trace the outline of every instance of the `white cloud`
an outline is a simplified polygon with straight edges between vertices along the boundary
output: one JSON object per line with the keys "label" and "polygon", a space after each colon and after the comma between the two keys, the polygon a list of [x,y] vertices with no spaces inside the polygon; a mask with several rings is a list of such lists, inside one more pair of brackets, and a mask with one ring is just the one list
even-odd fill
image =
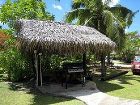
{"label": "white cloud", "polygon": [[125,31],[126,34],[128,32],[128,28],[126,28]]}
{"label": "white cloud", "polygon": [[62,10],[62,6],[60,5],[53,4],[53,8],[55,9]]}
{"label": "white cloud", "polygon": [[[111,2],[109,4],[110,8],[111,7],[119,3],[121,1],[119,0],[111,0]],[[104,2],[107,0],[102,0]]]}

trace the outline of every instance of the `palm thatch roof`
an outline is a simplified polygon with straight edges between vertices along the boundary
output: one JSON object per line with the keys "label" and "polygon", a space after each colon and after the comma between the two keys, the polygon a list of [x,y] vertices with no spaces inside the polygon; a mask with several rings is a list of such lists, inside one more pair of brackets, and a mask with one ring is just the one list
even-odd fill
{"label": "palm thatch roof", "polygon": [[20,48],[27,52],[32,52],[35,50],[42,52],[52,53],[65,55],[66,54],[77,54],[75,53],[81,54],[87,51],[90,51],[96,53],[106,53],[111,51],[115,48],[116,44],[104,35],[96,30],[96,29],[84,26],[71,25],[69,24],[57,22],[49,21],[28,20],[27,20],[19,20],[18,22],[17,20],[16,26],[17,32],[19,37],[18,37],[20,44]]}

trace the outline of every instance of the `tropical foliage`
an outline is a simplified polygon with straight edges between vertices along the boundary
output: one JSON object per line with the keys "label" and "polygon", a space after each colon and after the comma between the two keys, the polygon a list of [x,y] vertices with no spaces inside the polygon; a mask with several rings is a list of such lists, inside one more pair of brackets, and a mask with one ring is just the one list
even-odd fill
{"label": "tropical foliage", "polygon": [[123,47],[124,43],[123,44],[125,37],[125,29],[126,27],[131,25],[133,16],[134,16],[136,12],[133,12],[127,8],[120,5],[117,5],[113,7],[110,7],[108,6],[111,1],[109,0],[105,0],[105,2],[102,2],[102,0],[88,0],[90,1],[84,0],[74,0],[72,6],[72,11],[67,14],[66,16],[66,20],[67,22],[71,22],[74,20],[75,23],[76,21],[76,24],[85,25],[90,26],[95,28],[112,39],[114,41],[115,41],[118,46],[119,50],[120,49]]}
{"label": "tropical foliage", "polygon": [[140,37],[137,32],[130,32],[126,34],[126,38],[125,45],[123,49],[121,54],[120,54],[122,59],[126,62],[131,62],[132,58],[133,60],[134,55],[136,55],[140,53],[139,49],[140,43]]}
{"label": "tropical foliage", "polygon": [[11,48],[5,51],[0,52],[0,57],[1,63],[0,61],[0,66],[3,72],[0,73],[7,74],[7,79],[11,81],[21,81],[25,79],[30,79],[31,77],[32,72],[31,68],[29,71],[29,62],[27,62],[26,58],[22,56],[20,52],[16,50],[18,49],[14,48]]}
{"label": "tropical foliage", "polygon": [[3,50],[4,46],[4,42],[8,39],[10,38],[10,36],[5,34],[2,29],[1,31],[0,29],[0,51]]}
{"label": "tropical foliage", "polygon": [[[33,73],[35,72],[33,66],[34,68],[33,61],[33,54],[23,55],[24,54],[17,49],[16,48],[16,37],[14,37],[13,28],[14,22],[18,19],[27,19],[48,20],[54,20],[54,16],[50,14],[50,13],[46,11],[45,3],[41,0],[6,0],[5,4],[2,5],[0,9],[0,21],[5,24],[6,24],[10,27],[10,31],[8,30],[2,30],[2,32],[6,34],[8,38],[8,40],[6,37],[6,40],[2,41],[0,43],[2,42],[2,51],[0,51],[0,72],[3,73],[8,74],[8,79],[10,80],[17,81],[22,80],[29,77],[30,78],[34,75]],[[131,35],[129,34],[126,36],[125,35],[124,31],[126,27],[130,26],[132,22],[132,19],[136,12],[133,12],[127,8],[120,5],[117,5],[113,7],[109,7],[110,0],[105,0],[105,2],[102,2],[102,0],[74,0],[72,6],[72,11],[67,14],[66,17],[66,21],[69,22],[74,22],[77,24],[90,26],[95,28],[104,34],[105,34],[117,43],[119,49],[120,49],[124,48],[122,54],[121,52],[121,56],[125,56],[129,57],[128,52],[130,51],[134,53],[135,48],[131,46],[139,46],[139,44],[135,44],[140,41],[135,38],[130,38]],[[81,56],[65,57],[61,57],[57,55],[50,55],[48,56],[42,56],[43,59],[42,64],[42,68],[44,71],[44,73],[49,70],[57,70],[61,69],[61,66],[63,62],[76,62],[77,58],[81,60],[82,62],[82,60]],[[89,59],[94,55],[89,54],[89,58],[87,59]],[[124,42],[125,38],[126,38],[126,43],[124,43],[125,41]],[[26,49],[21,49],[24,50]]]}
{"label": "tropical foliage", "polygon": [[12,28],[13,28],[13,24],[15,20],[22,19],[32,19],[47,20],[54,20],[54,16],[50,14],[50,13],[46,11],[45,3],[43,1],[35,0],[6,0],[5,4],[2,5],[0,11],[0,20],[2,23],[10,25],[8,26]]}
{"label": "tropical foliage", "polygon": [[[8,30],[1,30],[1,36],[4,37],[9,37],[4,39],[4,41],[1,37],[0,41],[2,45],[0,48],[2,49],[0,52],[0,72],[4,74],[7,74],[7,77],[8,79],[13,81],[17,81],[25,79],[29,79],[31,78],[33,73],[34,73],[33,70],[34,65],[32,65],[32,58],[29,59],[28,56],[23,55],[23,53],[19,51],[16,47],[17,44],[16,39],[17,39],[13,29],[14,23],[16,20],[21,19],[30,19],[49,20],[53,20],[54,18],[54,16],[50,14],[50,13],[46,11],[45,3],[43,1],[35,0],[6,0],[5,4],[2,5],[0,9],[0,20],[3,24],[7,24],[8,25],[10,29]],[[30,53],[29,56],[31,55]]]}
{"label": "tropical foliage", "polygon": [[[30,75],[32,72],[32,70],[29,70],[29,62],[28,63],[25,57],[23,57],[23,56],[16,48],[16,38],[12,35],[10,34],[13,33],[9,30],[6,30],[2,31],[1,29],[1,33],[4,33],[2,34],[8,37],[8,39],[6,39],[3,43],[3,47],[1,51],[0,52],[0,62],[1,60],[0,65],[1,73],[3,74],[7,74],[7,78],[8,80],[17,81],[22,80],[26,78],[26,79],[31,76]],[[28,69],[29,71],[27,72]]]}

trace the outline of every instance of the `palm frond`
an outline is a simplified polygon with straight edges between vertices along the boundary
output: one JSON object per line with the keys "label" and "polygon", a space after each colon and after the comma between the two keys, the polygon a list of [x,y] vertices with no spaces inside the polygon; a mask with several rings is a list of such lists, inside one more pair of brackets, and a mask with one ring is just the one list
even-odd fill
{"label": "palm frond", "polygon": [[109,37],[112,33],[112,28],[114,24],[113,25],[114,21],[114,15],[109,11],[105,10],[103,13],[103,19],[104,25],[108,26],[106,28],[106,35]]}
{"label": "palm frond", "polygon": [[132,24],[132,20],[134,16],[137,12],[133,12],[129,9],[120,5],[118,5],[114,7],[109,8],[111,9],[109,10],[117,16],[118,17],[116,17],[119,21],[123,23],[124,27],[130,26]]}
{"label": "palm frond", "polygon": [[80,1],[76,2],[73,2],[72,5],[72,9],[84,8],[85,6],[83,2],[78,2]]}
{"label": "palm frond", "polygon": [[74,9],[76,10],[73,10],[67,13],[66,16],[66,17],[65,21],[69,23],[70,23],[77,18],[78,18],[78,15],[79,9]]}
{"label": "palm frond", "polygon": [[71,22],[76,19],[78,19],[80,22],[81,24],[83,22],[84,24],[84,22],[88,17],[89,19],[90,14],[89,16],[90,12],[90,10],[89,9],[81,8],[77,8],[79,9],[75,9],[69,12],[66,16],[66,22],[70,23]]}
{"label": "palm frond", "polygon": [[132,20],[135,15],[140,11],[138,9],[137,11],[132,13],[132,15],[130,12],[127,16],[128,22],[127,20],[128,27],[132,24]]}

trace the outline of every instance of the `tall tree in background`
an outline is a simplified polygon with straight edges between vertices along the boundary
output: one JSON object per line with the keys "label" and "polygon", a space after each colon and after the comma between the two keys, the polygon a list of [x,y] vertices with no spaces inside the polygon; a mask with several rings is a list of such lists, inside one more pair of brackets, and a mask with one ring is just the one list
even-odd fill
{"label": "tall tree in background", "polygon": [[[116,42],[118,50],[122,50],[123,46],[124,46],[125,36],[125,28],[131,25],[133,16],[136,14],[132,12],[132,11],[127,8],[120,5],[115,6],[113,7],[109,7],[109,2],[110,4],[111,0],[105,0],[105,2],[104,2],[101,0],[74,0],[72,6],[72,11],[69,12],[66,16],[66,22],[73,22],[73,20],[77,22],[75,23],[81,25],[86,25],[92,27],[93,27],[110,38],[115,42]],[[105,63],[105,55],[103,54],[101,54],[101,66],[102,64],[101,75],[102,77],[106,76]],[[110,63],[110,54],[108,54],[108,63]]]}
{"label": "tall tree in background", "polygon": [[46,11],[45,7],[45,3],[43,1],[39,0],[13,0],[15,1],[11,0],[6,0],[5,4],[2,5],[0,9],[0,21],[5,24],[6,24],[10,25],[8,26],[12,28],[13,27],[12,23],[13,24],[15,20],[22,19],[32,19],[47,20],[54,20],[54,16],[50,14],[50,13]]}
{"label": "tall tree in background", "polygon": [[108,6],[111,1],[112,0],[105,0],[104,4],[102,1],[103,0],[74,0],[72,6],[72,11],[69,12],[66,16],[66,21],[68,22],[72,22],[74,19],[76,22],[76,24],[85,25],[92,27],[93,27],[98,30],[102,33],[106,35],[106,36],[110,38],[114,41],[115,41],[117,45],[119,50],[122,49],[122,48],[124,44],[123,44],[125,37],[125,28],[130,26],[132,22],[132,19],[135,14],[130,10],[127,8],[120,5],[117,5],[113,7],[110,7]]}
{"label": "tall tree in background", "polygon": [[135,55],[139,55],[140,51],[140,47],[139,49],[140,43],[140,35],[139,37],[138,32],[130,32],[126,34],[126,39],[124,48],[122,50],[121,56],[122,60],[123,60],[128,63],[130,63],[132,59],[133,59]]}

